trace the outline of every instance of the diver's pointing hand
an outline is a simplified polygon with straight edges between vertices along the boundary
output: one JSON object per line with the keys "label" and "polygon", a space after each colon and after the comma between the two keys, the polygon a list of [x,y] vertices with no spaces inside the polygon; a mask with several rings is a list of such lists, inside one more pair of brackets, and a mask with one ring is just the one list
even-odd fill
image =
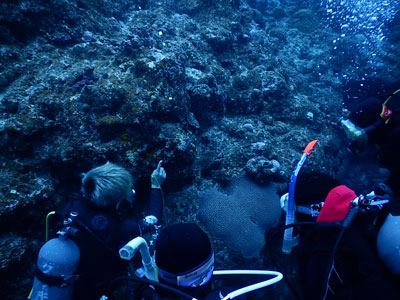
{"label": "diver's pointing hand", "polygon": [[151,184],[152,188],[156,188],[160,189],[161,187],[161,185],[164,181],[166,177],[166,173],[164,169],[161,165],[162,165],[162,160],[160,160],[156,169],[152,172],[151,179]]}
{"label": "diver's pointing hand", "polygon": [[159,162],[156,170],[159,171],[161,167],[163,161],[161,159]]}

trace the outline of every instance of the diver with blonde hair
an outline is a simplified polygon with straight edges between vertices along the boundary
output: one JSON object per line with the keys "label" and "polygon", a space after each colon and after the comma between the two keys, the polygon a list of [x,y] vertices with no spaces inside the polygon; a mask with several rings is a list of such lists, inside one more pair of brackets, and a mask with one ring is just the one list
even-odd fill
{"label": "diver with blonde hair", "polygon": [[128,199],[129,201],[131,191],[133,186],[133,178],[125,169],[115,164],[108,162],[106,164],[92,169],[88,172],[82,174],[82,186],[81,190],[84,195],[86,195],[91,202],[100,207],[104,207],[114,203],[116,203],[122,199]]}
{"label": "diver with blonde hair", "polygon": [[79,246],[80,254],[78,273],[79,277],[75,284],[73,295],[74,300],[84,299],[88,300],[99,299],[104,293],[110,280],[116,276],[126,273],[128,268],[128,262],[121,260],[118,253],[119,249],[132,239],[152,229],[153,225],[157,224],[162,216],[162,198],[161,185],[167,176],[160,162],[153,172],[151,178],[151,191],[147,214],[143,220],[136,220],[133,213],[135,194],[133,187],[133,178],[127,170],[120,166],[110,162],[94,168],[82,175],[81,193],[72,197],[67,206],[57,213],[59,224],[64,220],[70,218],[78,231],[70,238]]}

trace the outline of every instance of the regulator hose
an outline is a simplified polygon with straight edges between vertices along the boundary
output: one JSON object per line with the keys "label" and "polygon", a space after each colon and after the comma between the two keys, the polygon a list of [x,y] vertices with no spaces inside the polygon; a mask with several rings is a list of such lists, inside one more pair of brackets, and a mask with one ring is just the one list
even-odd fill
{"label": "regulator hose", "polygon": [[[310,221],[308,222],[296,222],[291,224],[285,225],[283,225],[275,229],[270,238],[271,243],[267,243],[267,247],[268,253],[271,258],[271,261],[274,266],[279,271],[279,267],[276,261],[275,257],[272,252],[272,241],[283,231],[289,228],[291,228],[301,226],[313,226],[317,225],[330,228],[336,227],[338,228],[343,226],[342,224],[338,223],[321,223]],[[283,276],[283,279],[287,285],[294,295],[297,300],[301,300],[303,299],[298,292],[287,276]]]}
{"label": "regulator hose", "polygon": [[336,252],[344,233],[346,230],[350,225],[356,215],[358,211],[358,208],[352,208],[349,212],[341,225],[341,230],[336,241],[330,256],[326,272],[323,278],[323,283],[321,291],[321,300],[325,300],[328,292],[329,282],[331,272],[334,261],[334,259]]}

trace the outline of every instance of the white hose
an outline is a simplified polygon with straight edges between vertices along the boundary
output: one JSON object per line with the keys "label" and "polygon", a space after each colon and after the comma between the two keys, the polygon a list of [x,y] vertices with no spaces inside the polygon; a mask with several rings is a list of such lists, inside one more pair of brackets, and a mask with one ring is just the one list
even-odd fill
{"label": "white hose", "polygon": [[143,267],[145,272],[144,274],[147,278],[151,280],[158,281],[157,273],[153,263],[152,257],[150,255],[148,246],[146,240],[141,237],[136,237],[129,242],[119,250],[120,257],[125,260],[131,260],[139,249],[142,259]]}
{"label": "white hose", "polygon": [[136,237],[130,241],[118,251],[122,259],[127,260],[131,260],[134,256],[135,255],[137,250],[139,250],[141,254],[144,263],[148,263],[151,262],[151,257],[149,253],[149,249],[146,240],[141,237]]}
{"label": "white hose", "polygon": [[225,296],[222,300],[228,300],[258,289],[263,288],[276,283],[280,281],[283,277],[282,273],[276,271],[258,270],[219,270],[213,272],[213,275],[239,275],[237,274],[244,275],[274,275],[275,277],[264,281],[241,288],[232,292]]}

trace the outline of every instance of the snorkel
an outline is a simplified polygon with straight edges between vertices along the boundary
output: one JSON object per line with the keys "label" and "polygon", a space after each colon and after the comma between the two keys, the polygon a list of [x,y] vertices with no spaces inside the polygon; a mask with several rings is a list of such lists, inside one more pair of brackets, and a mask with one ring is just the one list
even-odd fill
{"label": "snorkel", "polygon": [[[295,206],[294,198],[296,181],[300,170],[304,164],[308,156],[310,156],[318,140],[312,140],[306,147],[292,174],[289,185],[289,197],[287,207],[286,220],[285,225],[291,224],[295,222],[294,210]],[[293,247],[297,245],[298,241],[297,236],[293,238],[293,227],[292,227],[285,230],[283,239],[282,252],[286,254],[290,254]]]}

